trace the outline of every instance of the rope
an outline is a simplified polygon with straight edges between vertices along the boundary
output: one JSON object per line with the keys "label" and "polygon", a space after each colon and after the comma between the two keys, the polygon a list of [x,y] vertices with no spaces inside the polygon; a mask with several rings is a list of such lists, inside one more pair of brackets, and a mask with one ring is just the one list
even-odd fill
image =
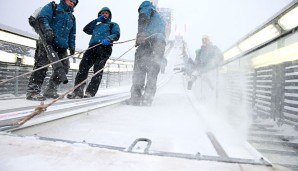
{"label": "rope", "polygon": [[[35,108],[34,112],[33,112],[29,115],[23,119],[19,121],[15,127],[19,127],[21,126],[34,117],[46,111],[48,107],[49,107],[58,101],[64,98],[65,96],[79,87],[90,79],[91,79],[102,71],[106,68],[113,64],[122,57],[134,48],[135,48],[135,45],[134,45],[117,58],[113,59],[110,59],[114,61],[112,62],[101,69],[83,81],[72,88],[68,90],[68,91],[61,95],[56,99],[55,99],[51,102],[49,104],[45,105],[44,102],[41,102],[40,105]],[[119,44],[128,42],[136,40],[137,39],[131,39],[126,41],[115,43],[113,44]],[[82,53],[90,49],[100,45],[102,43],[95,45],[79,53]],[[151,35],[144,39],[148,39],[153,36],[158,34],[160,33],[156,33]],[[59,62],[68,58],[72,56],[73,55],[71,55],[66,58],[59,60]],[[0,85],[4,83],[5,82],[1,82]],[[57,60],[55,63],[58,62]],[[54,63],[53,61],[52,65]],[[51,64],[47,65],[48,66]]]}
{"label": "rope", "polygon": [[116,42],[112,44],[121,44],[133,41],[137,40],[135,39],[131,39],[124,41],[120,42]]}
{"label": "rope", "polygon": [[[48,64],[41,67],[33,70],[29,72],[22,74],[12,78],[4,80],[0,80],[0,85],[2,85],[8,82],[16,79],[17,78],[25,76],[33,73],[34,72],[35,72],[44,68],[46,68],[53,64],[60,62],[67,59],[71,58],[75,55],[80,55],[88,50],[89,50],[98,46],[102,44],[103,43],[98,43],[100,44],[97,44],[83,51],[76,53],[72,55],[69,55],[64,58]],[[111,43],[114,44],[121,44],[129,42],[136,40],[137,39],[131,39],[126,41]]]}
{"label": "rope", "polygon": [[22,120],[18,122],[17,128],[18,127],[22,125],[37,115],[41,114],[41,113],[46,111],[48,107],[49,107],[58,101],[62,99],[68,94],[71,92],[72,92],[77,88],[79,87],[90,79],[91,79],[102,71],[106,68],[113,64],[114,63],[130,51],[136,46],[134,44],[134,46],[130,48],[125,52],[117,58],[115,59],[111,59],[114,61],[112,62],[95,73],[77,85],[70,89],[66,92],[60,96],[56,99],[53,100],[53,101],[46,105],[42,101],[41,103],[36,109],[35,107],[35,111]]}

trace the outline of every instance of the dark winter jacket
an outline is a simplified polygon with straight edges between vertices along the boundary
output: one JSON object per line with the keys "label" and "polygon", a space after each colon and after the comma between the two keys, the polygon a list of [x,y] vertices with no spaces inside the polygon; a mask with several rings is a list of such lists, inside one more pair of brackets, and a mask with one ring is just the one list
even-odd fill
{"label": "dark winter jacket", "polygon": [[195,67],[202,72],[206,72],[210,70],[211,69],[218,67],[223,61],[223,56],[220,50],[217,46],[210,44],[211,45],[207,45],[201,46],[201,49],[197,50],[196,53],[195,63]]}
{"label": "dark winter jacket", "polygon": [[139,10],[138,29],[138,33],[144,32],[147,36],[150,36],[157,37],[157,38],[165,40],[165,22],[158,12],[157,12],[155,7],[154,6],[150,1],[144,1],[139,7],[138,12]]}
{"label": "dark winter jacket", "polygon": [[84,27],[83,31],[87,34],[92,35],[91,39],[89,43],[89,46],[92,46],[99,43],[104,39],[107,38],[111,40],[111,42],[119,40],[120,36],[120,28],[118,24],[114,22],[111,22],[112,16],[112,14],[109,8],[105,7],[99,11],[98,16],[100,16],[100,13],[103,11],[109,11],[110,15],[110,17],[107,21],[103,22],[97,22],[97,20],[96,19],[92,21]]}
{"label": "dark winter jacket", "polygon": [[55,33],[56,37],[54,40],[55,45],[56,45],[60,48],[75,48],[76,23],[76,19],[72,13],[73,12],[73,8],[69,7],[64,1],[65,0],[60,0],[60,4],[57,4],[56,11],[53,12],[52,6],[51,2],[42,8],[38,16],[37,17],[38,21],[42,24],[44,29],[47,30],[51,30]]}

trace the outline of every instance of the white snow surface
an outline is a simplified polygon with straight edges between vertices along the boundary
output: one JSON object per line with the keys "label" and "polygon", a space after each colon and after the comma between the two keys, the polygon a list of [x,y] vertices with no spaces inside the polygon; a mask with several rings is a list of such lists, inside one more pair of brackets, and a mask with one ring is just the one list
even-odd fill
{"label": "white snow surface", "polygon": [[[85,141],[90,143],[128,148],[136,138],[147,138],[151,140],[152,144],[150,148],[150,152],[167,152],[191,154],[196,155],[199,151],[200,155],[219,156],[206,133],[209,132],[213,133],[229,157],[247,159],[259,160],[261,155],[246,142],[246,132],[247,124],[242,124],[243,120],[246,116],[238,117],[240,116],[233,117],[233,121],[226,117],[226,110],[220,106],[214,106],[206,105],[207,101],[203,103],[197,99],[192,91],[185,90],[185,77],[181,74],[173,74],[172,69],[174,65],[182,62],[180,58],[181,50],[179,47],[172,50],[168,57],[169,63],[165,75],[160,75],[160,78],[170,78],[168,82],[162,87],[158,91],[151,107],[141,107],[120,105],[113,108],[107,108],[103,110],[95,110],[90,112],[84,117],[43,129],[37,130],[33,133],[23,133],[27,135],[37,134],[38,136],[70,140],[80,142]],[[34,139],[3,135],[0,135],[0,170],[10,171],[19,170],[45,170],[127,170],[131,171],[136,170],[204,170],[261,170],[274,170],[270,167],[222,163],[218,162],[204,161],[198,161],[183,159],[135,154],[86,146],[79,144],[70,144],[58,142],[52,142]],[[26,104],[17,103],[9,107],[27,106],[37,103],[23,100]],[[8,102],[4,102],[5,106],[1,105],[2,109],[9,106]]]}
{"label": "white snow surface", "polygon": [[[195,112],[186,95],[182,85],[182,77],[178,76],[173,78],[167,85],[161,88],[158,93],[152,107],[139,107],[122,105],[118,107],[101,111],[96,110],[89,112],[89,115],[73,122],[64,124],[53,128],[36,132],[40,136],[78,141],[80,142],[84,140],[87,142],[108,145],[123,147],[129,147],[136,138],[148,138],[153,141],[151,150],[194,154],[198,152],[207,155],[216,156],[217,154],[206,134],[206,132]],[[175,92],[173,92],[173,87],[175,87]]]}
{"label": "white snow surface", "polygon": [[191,160],[168,157],[153,156],[138,154],[127,153],[118,151],[91,147],[79,145],[72,145],[60,142],[53,142],[31,139],[33,138],[23,138],[4,135],[0,135],[0,170],[3,171],[53,171],[100,171],[104,170],[113,171],[184,171],[195,171],[199,170],[206,171],[212,170],[213,171],[265,171],[282,170],[285,168],[274,168],[263,166],[243,164],[236,164],[216,162]]}

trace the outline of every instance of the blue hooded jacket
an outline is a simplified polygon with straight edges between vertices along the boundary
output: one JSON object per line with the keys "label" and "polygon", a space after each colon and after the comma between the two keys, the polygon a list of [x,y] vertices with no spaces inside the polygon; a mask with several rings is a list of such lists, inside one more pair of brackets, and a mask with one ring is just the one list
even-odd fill
{"label": "blue hooded jacket", "polygon": [[118,24],[114,22],[111,22],[112,16],[112,14],[109,8],[108,7],[104,7],[99,11],[98,16],[100,16],[101,12],[104,11],[108,11],[110,14],[110,18],[106,20],[103,22],[97,22],[97,19],[96,19],[92,21],[84,27],[83,31],[87,34],[92,35],[91,39],[89,43],[89,46],[92,46],[99,43],[106,38],[107,38],[112,41],[111,42],[119,40],[120,36],[120,28]]}
{"label": "blue hooded jacket", "polygon": [[65,2],[64,0],[60,0],[60,2],[56,7],[56,11],[53,12],[52,3],[50,3],[43,7],[37,17],[38,21],[42,24],[45,30],[52,30],[55,34],[56,36],[54,40],[55,45],[56,45],[60,48],[75,48],[76,25],[76,21],[74,15],[72,14],[73,10],[73,8],[69,7]]}
{"label": "blue hooded jacket", "polygon": [[139,7],[138,11],[139,13],[138,29],[138,33],[143,32],[150,36],[154,34],[156,35],[152,37],[156,37],[160,39],[165,39],[165,22],[158,12],[156,10],[155,6],[149,1],[144,1]]}
{"label": "blue hooded jacket", "polygon": [[224,58],[223,55],[218,47],[214,45],[210,44],[206,45],[202,45],[200,49],[196,51],[195,66],[198,69],[202,72],[206,72],[212,69],[217,67],[222,64]]}

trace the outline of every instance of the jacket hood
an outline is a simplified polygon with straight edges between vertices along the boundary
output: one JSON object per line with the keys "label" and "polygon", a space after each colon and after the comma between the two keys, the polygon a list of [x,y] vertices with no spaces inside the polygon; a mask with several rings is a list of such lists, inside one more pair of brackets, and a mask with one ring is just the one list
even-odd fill
{"label": "jacket hood", "polygon": [[76,7],[79,2],[79,0],[76,0],[75,6],[73,7]]}
{"label": "jacket hood", "polygon": [[107,7],[104,7],[99,11],[98,16],[99,17],[102,11],[108,11],[110,14],[110,19],[112,19],[112,14],[111,10]]}
{"label": "jacket hood", "polygon": [[155,6],[149,1],[146,1],[142,2],[138,9],[139,12],[141,9],[145,10],[143,9],[147,10],[150,10],[151,9],[155,10]]}
{"label": "jacket hood", "polygon": [[[74,8],[68,6],[65,2],[65,0],[60,0],[60,4],[64,10],[64,11],[69,12],[73,12],[74,10]],[[78,1],[77,0],[77,2],[78,2]],[[77,3],[76,2],[76,4],[77,4]]]}

